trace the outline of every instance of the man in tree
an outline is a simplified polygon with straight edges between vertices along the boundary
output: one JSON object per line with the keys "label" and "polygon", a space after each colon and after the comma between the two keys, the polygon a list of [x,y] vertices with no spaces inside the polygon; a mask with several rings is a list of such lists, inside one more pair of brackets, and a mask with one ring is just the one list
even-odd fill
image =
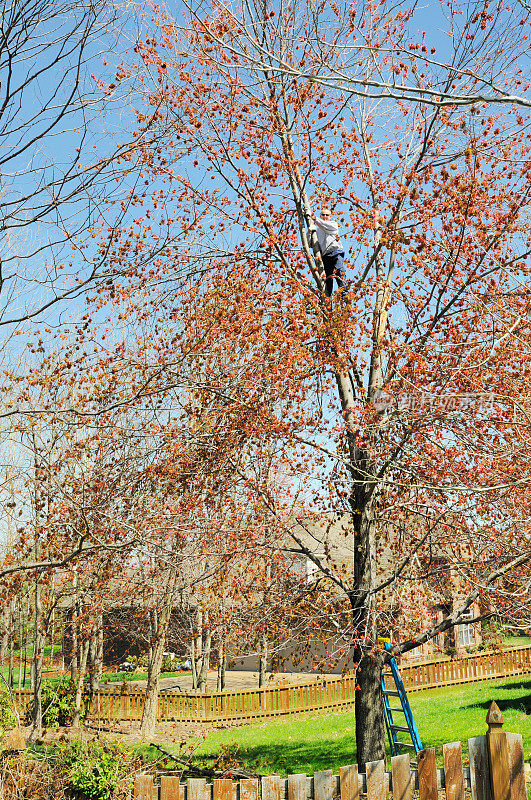
{"label": "man in tree", "polygon": [[331,210],[327,207],[323,207],[321,211],[321,217],[316,217],[315,220],[317,231],[317,236],[321,253],[326,276],[325,289],[325,293],[327,297],[331,297],[333,292],[333,280],[335,276],[339,289],[344,288],[345,284],[343,279],[344,275],[343,269],[345,253],[339,236],[338,223],[331,218]]}

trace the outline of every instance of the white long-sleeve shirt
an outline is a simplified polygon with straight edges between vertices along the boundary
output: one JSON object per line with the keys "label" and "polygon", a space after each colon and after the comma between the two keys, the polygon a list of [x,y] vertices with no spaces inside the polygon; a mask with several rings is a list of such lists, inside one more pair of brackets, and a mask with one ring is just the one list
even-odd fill
{"label": "white long-sleeve shirt", "polygon": [[339,236],[339,231],[338,224],[332,220],[325,220],[315,217],[317,236],[321,252],[323,255],[344,249]]}

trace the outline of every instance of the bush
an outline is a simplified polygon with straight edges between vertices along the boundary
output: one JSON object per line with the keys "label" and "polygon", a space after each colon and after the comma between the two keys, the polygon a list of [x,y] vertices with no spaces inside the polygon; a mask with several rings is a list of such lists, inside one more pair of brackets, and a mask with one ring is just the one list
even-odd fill
{"label": "bush", "polygon": [[127,656],[126,660],[133,664],[136,670],[141,671],[147,670],[148,662],[149,658],[148,653],[144,653],[137,656]]}
{"label": "bush", "polygon": [[58,746],[46,751],[46,757],[36,759],[28,751],[0,760],[0,782],[5,800],[18,800],[23,797],[27,800],[43,800],[48,797],[57,800],[130,800],[134,773],[140,766],[139,760],[126,750],[116,745],[95,742],[88,744],[76,744]]}
{"label": "bush", "polygon": [[[16,718],[12,708],[11,700],[8,691],[3,682],[0,682],[0,735],[6,730],[12,728],[16,725]],[[0,743],[0,752],[3,746]]]}
{"label": "bush", "polygon": [[129,751],[117,744],[111,743],[89,742],[91,743],[73,743],[62,751],[60,761],[67,775],[67,783],[75,800],[111,800],[119,786],[126,794],[131,787],[128,777],[132,773],[131,755]]}
{"label": "bush", "polygon": [[[74,682],[70,679],[54,686],[48,681],[43,681],[42,692],[43,726],[53,728],[60,726],[68,726],[72,723],[75,710],[75,698],[76,688]],[[88,693],[84,689],[80,718],[83,719],[86,713],[88,702]],[[27,723],[32,720],[34,705],[32,701],[28,706],[26,717]]]}

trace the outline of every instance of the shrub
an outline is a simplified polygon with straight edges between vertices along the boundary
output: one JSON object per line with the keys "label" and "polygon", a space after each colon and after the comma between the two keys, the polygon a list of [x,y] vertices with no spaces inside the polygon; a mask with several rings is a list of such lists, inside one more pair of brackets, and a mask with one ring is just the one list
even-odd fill
{"label": "shrub", "polygon": [[[70,679],[54,686],[48,681],[43,681],[42,692],[43,726],[53,728],[60,726],[67,726],[72,723],[75,709],[75,700],[76,688],[74,682]],[[86,713],[86,708],[88,697],[86,690],[84,690],[80,718],[83,719]],[[27,713],[27,722],[31,721],[33,713],[34,705],[32,701],[28,706]]]}
{"label": "shrub", "polygon": [[148,653],[144,653],[134,657],[132,656],[127,659],[128,660],[135,665],[135,667],[138,671],[147,670],[148,665],[149,657]]}
{"label": "shrub", "polygon": [[36,759],[27,751],[8,758],[0,759],[0,782],[5,800],[18,800],[23,797],[27,800],[43,800],[48,797],[57,800],[131,800],[132,776],[140,765],[138,759],[120,746],[95,742],[88,744],[78,743],[58,746],[46,751],[46,757]]}
{"label": "shrub", "polygon": [[[0,680],[0,736],[8,729],[13,728],[17,723],[15,715],[13,711],[9,693],[5,685]],[[4,747],[0,738],[0,750],[0,754],[3,751]]]}
{"label": "shrub", "polygon": [[0,733],[7,729],[14,727],[16,724],[16,718],[12,708],[11,700],[6,686],[0,680]]}
{"label": "shrub", "polygon": [[89,742],[91,743],[74,743],[63,750],[60,759],[62,765],[67,775],[67,782],[73,797],[77,800],[110,800],[116,796],[116,791],[119,786],[126,793],[131,787],[127,777],[131,774],[131,755],[129,751],[117,744],[111,743]]}

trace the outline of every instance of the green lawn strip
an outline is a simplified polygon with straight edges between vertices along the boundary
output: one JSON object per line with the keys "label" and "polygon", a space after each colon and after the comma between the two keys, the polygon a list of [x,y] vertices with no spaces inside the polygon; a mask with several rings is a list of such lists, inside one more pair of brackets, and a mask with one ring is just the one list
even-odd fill
{"label": "green lawn strip", "polygon": [[[340,766],[355,762],[355,720],[353,712],[341,712],[292,716],[208,733],[203,741],[197,738],[196,763],[211,767],[221,749],[228,747],[242,765],[252,771],[269,774],[313,773],[320,770],[333,769],[337,773]],[[466,684],[411,694],[410,701],[424,747],[436,747],[440,756],[443,743],[461,740],[466,751],[466,739],[486,732],[485,718],[490,701],[495,699],[504,714],[504,730],[523,734],[525,760],[531,758],[531,718],[525,711],[531,712],[531,676],[519,676],[508,679]],[[144,749],[144,753],[155,759],[161,755],[152,748]],[[180,747],[170,744],[163,744],[168,751],[178,754]]]}
{"label": "green lawn strip", "polygon": [[[31,643],[27,648],[26,656],[28,664],[31,661],[33,653],[33,646]],[[45,645],[44,650],[44,659],[45,661],[49,660],[51,653],[51,645]],[[14,653],[15,659],[24,659],[24,651],[15,649]],[[62,647],[60,644],[54,644],[54,656],[61,653]]]}
{"label": "green lawn strip", "polygon": [[[102,674],[102,681],[106,683],[119,683],[141,680],[147,680],[148,675],[147,672],[110,672]],[[68,672],[61,676],[48,676],[47,672],[57,672],[57,667],[52,668],[45,666],[43,670],[43,679],[54,685],[62,680],[68,680]],[[184,676],[191,675],[191,671],[180,671],[176,672],[162,672],[160,678],[179,678]],[[25,685],[21,688],[29,688],[31,683],[29,665],[28,661],[28,665]],[[18,664],[14,670],[15,688],[18,688]],[[7,679],[8,675],[8,667],[0,667],[1,674]]]}
{"label": "green lawn strip", "polygon": [[503,636],[503,643],[505,648],[508,648],[524,646],[531,646],[531,636]]}
{"label": "green lawn strip", "polygon": [[[46,672],[57,672],[58,668],[58,664],[50,665],[51,645],[46,645],[44,649],[44,658],[43,673],[44,679],[47,679]],[[31,644],[28,648],[26,658],[26,683],[20,688],[29,688],[31,680],[30,677],[30,670],[33,648]],[[19,657],[23,660],[24,656],[23,651],[15,650],[14,654],[16,660],[13,671],[14,675],[15,688],[18,688],[19,665],[18,661]],[[0,674],[7,680],[9,673],[9,669],[7,663],[0,665]],[[54,647],[54,655],[61,654],[61,645],[57,644]]]}
{"label": "green lawn strip", "polygon": [[[120,682],[127,681],[125,682],[140,680],[147,680],[148,676],[148,672],[113,672],[111,673],[104,673],[102,676],[102,682]],[[160,678],[177,678],[189,675],[191,675],[191,671],[176,671],[172,672],[165,672],[161,673]]]}

